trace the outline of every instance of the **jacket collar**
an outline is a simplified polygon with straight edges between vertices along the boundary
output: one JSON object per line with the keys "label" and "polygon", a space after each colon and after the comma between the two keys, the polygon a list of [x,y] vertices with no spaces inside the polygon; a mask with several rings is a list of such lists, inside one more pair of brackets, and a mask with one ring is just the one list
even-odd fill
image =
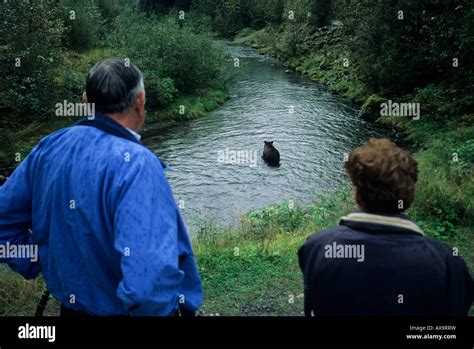
{"label": "jacket collar", "polygon": [[360,212],[355,212],[341,218],[340,225],[344,225],[358,230],[369,231],[385,231],[390,230],[407,233],[415,233],[420,235],[424,235],[423,231],[407,216],[402,214],[385,215]]}
{"label": "jacket collar", "polygon": [[[144,146],[138,138],[134,135],[127,129],[107,115],[105,114],[97,114],[92,118],[86,118],[79,121],[74,126],[87,126],[94,127],[104,132],[130,141]],[[157,157],[161,164],[163,169],[167,169],[171,170],[171,168],[160,159]]]}
{"label": "jacket collar", "polygon": [[122,138],[126,139],[135,143],[141,144],[141,142],[132,134],[124,127],[107,115],[105,114],[95,114],[94,118],[87,118],[79,121],[74,125],[81,126],[89,126],[94,127],[112,135]]}

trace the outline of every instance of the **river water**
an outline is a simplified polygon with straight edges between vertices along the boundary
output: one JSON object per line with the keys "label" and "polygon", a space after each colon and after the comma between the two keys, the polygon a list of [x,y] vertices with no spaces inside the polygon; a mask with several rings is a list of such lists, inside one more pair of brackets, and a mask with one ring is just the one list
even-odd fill
{"label": "river water", "polygon": [[[239,79],[230,86],[231,99],[224,105],[203,118],[161,129],[156,136],[145,139],[145,144],[173,169],[167,173],[177,201],[180,203],[187,226],[194,232],[202,219],[212,219],[221,224],[230,225],[238,222],[240,216],[249,210],[283,202],[289,198],[302,203],[312,201],[315,191],[328,191],[349,182],[344,170],[344,155],[371,137],[387,137],[389,132],[358,118],[358,110],[342,98],[329,93],[323,87],[296,73],[290,73],[275,59],[260,55],[253,49],[226,43],[226,50],[230,53],[228,69],[238,69]],[[281,154],[281,166],[276,168],[267,166],[261,157],[265,140],[272,141]],[[240,67],[234,67],[234,58],[238,58]]]}

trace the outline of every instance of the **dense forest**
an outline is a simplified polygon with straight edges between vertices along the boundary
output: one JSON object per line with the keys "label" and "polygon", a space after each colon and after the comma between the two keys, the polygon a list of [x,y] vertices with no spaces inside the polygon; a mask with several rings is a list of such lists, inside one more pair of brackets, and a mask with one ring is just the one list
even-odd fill
{"label": "dense forest", "polygon": [[[54,115],[54,105],[64,100],[79,102],[87,72],[98,60],[107,57],[127,57],[144,71],[146,85],[148,122],[197,118],[225,103],[231,78],[224,68],[226,54],[214,40],[226,40],[252,46],[262,54],[276,57],[290,69],[303,74],[360,107],[362,117],[380,127],[396,127],[401,141],[415,151],[420,168],[420,181],[417,188],[417,200],[409,212],[430,236],[460,247],[471,266],[473,262],[474,180],[474,8],[472,0],[170,0],[163,1],[143,0],[42,0],[10,1],[0,3],[0,175],[6,177],[39,139],[48,133],[73,122],[74,118],[59,118]],[[209,290],[207,305],[211,312],[298,314],[293,305],[275,296],[270,305],[259,298],[260,287],[275,287],[298,295],[300,279],[293,255],[296,248],[310,232],[337,223],[337,217],[353,208],[354,204],[347,193],[337,191],[333,196],[324,198],[316,205],[289,210],[287,203],[249,213],[238,231],[228,231],[209,223],[196,243],[199,263],[203,270],[203,280]],[[389,101],[418,104],[421,110],[419,119],[399,114],[380,115],[380,106]],[[247,260],[237,262],[231,255],[236,243],[249,253]],[[0,313],[14,313],[18,311],[0,302]],[[247,304],[234,309],[235,298],[247,298]],[[240,290],[242,296],[220,292],[223,288]],[[247,267],[246,277],[238,281],[234,274]],[[24,287],[18,280],[7,289]],[[179,112],[184,104],[186,113]]]}

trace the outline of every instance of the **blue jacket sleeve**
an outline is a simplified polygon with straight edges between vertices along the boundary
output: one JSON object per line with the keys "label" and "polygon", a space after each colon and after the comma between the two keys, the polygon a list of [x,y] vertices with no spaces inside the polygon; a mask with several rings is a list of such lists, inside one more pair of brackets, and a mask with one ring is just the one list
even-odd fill
{"label": "blue jacket sleeve", "polygon": [[181,285],[179,301],[182,314],[193,314],[198,310],[202,303],[203,293],[202,286],[191,243],[183,221],[179,213],[178,214],[179,246],[180,255],[179,256],[179,268],[185,272],[183,283]]}
{"label": "blue jacket sleeve", "polygon": [[[30,170],[34,151],[22,162],[0,189],[0,245],[7,246],[33,245],[33,243],[30,231],[31,226],[32,196],[32,192],[30,180]],[[41,270],[39,258],[30,258],[0,258],[0,262],[6,263],[15,271],[23,275],[27,280],[36,277]]]}
{"label": "blue jacket sleeve", "polygon": [[114,216],[115,248],[121,255],[121,267],[123,278],[118,287],[117,294],[124,304],[126,311],[135,316],[168,316],[177,311],[179,304],[179,299],[185,272],[179,268],[179,255],[178,212],[172,193],[158,158],[154,158],[132,164],[133,160],[126,171],[128,177],[122,178]]}

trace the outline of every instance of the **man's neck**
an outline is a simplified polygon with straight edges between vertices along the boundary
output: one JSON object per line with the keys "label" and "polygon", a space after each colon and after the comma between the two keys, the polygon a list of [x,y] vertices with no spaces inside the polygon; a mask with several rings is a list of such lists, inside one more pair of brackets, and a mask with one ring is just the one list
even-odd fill
{"label": "man's neck", "polygon": [[136,118],[132,115],[128,115],[127,113],[124,114],[110,113],[109,116],[117,122],[124,127],[137,133],[139,132],[140,128],[136,122]]}

